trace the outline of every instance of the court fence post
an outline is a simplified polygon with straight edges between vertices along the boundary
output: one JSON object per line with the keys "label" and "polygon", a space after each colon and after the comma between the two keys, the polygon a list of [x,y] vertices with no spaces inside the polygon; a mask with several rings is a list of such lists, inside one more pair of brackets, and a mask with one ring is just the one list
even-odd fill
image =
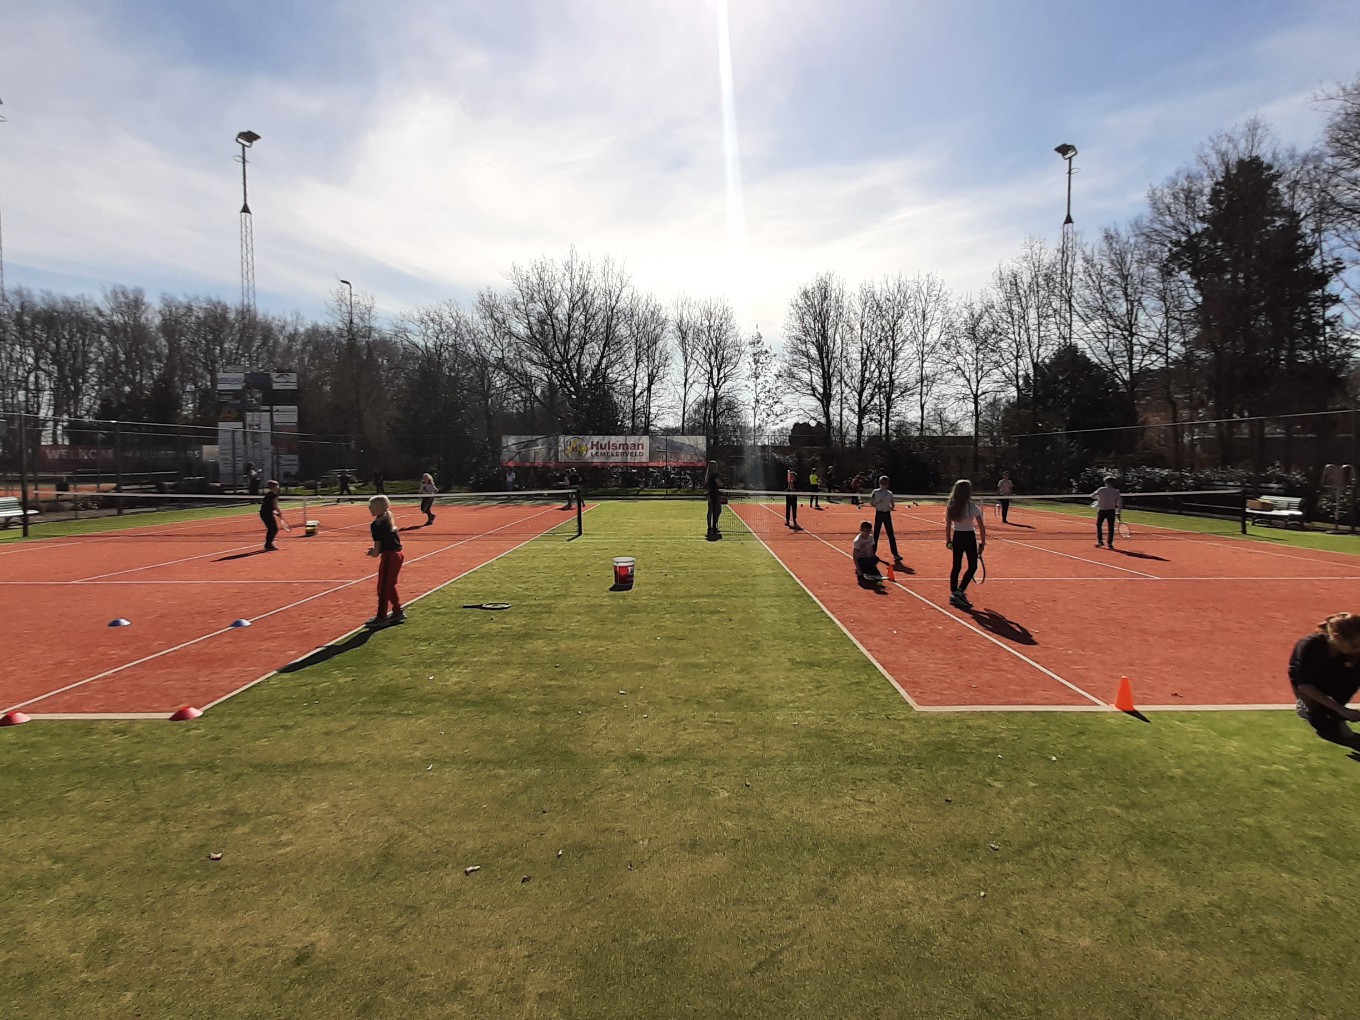
{"label": "court fence post", "polygon": [[1239,489],[1240,509],[1240,532],[1244,535],[1248,534],[1247,497],[1247,489]]}
{"label": "court fence post", "polygon": [[23,411],[18,414],[19,435],[20,501],[22,534],[25,538],[29,537],[28,490],[28,442],[26,420],[26,415]]}
{"label": "court fence post", "polygon": [[[121,421],[114,421],[115,492],[122,493],[123,487],[122,470],[123,466]],[[124,500],[120,498],[116,500],[116,516],[122,516]]]}

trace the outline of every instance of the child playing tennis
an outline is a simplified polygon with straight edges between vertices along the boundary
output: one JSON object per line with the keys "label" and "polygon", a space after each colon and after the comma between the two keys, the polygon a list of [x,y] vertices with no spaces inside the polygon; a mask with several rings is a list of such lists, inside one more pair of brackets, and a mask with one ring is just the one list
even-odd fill
{"label": "child playing tennis", "polygon": [[[377,576],[378,610],[376,616],[365,623],[367,627],[376,628],[405,622],[406,618],[397,589],[397,579],[404,561],[401,539],[390,508],[390,501],[385,495],[378,495],[369,500],[369,510],[374,519],[369,527],[373,543],[367,554],[380,560]],[[388,610],[389,604],[393,610],[389,616]]]}
{"label": "child playing tennis", "polygon": [[[985,547],[985,518],[980,508],[971,501],[972,487],[970,479],[959,479],[954,483],[946,506],[945,521],[945,543],[953,552],[950,580],[950,605],[967,610],[974,608],[966,595],[966,589],[973,579],[977,569],[978,559]],[[960,581],[960,569],[965,555],[968,561],[968,569]]]}
{"label": "child playing tennis", "polygon": [[797,474],[794,468],[790,467],[786,473],[785,525],[795,531],[802,530],[798,523],[797,517],[798,509],[798,496],[796,491],[797,481]]}
{"label": "child playing tennis", "polygon": [[1360,712],[1346,705],[1360,689],[1360,616],[1342,612],[1330,616],[1318,625],[1317,631],[1297,641],[1289,661],[1289,678],[1296,697],[1296,711],[1322,739],[1360,751],[1360,734],[1355,733],[1347,723],[1360,721]]}
{"label": "child playing tennis", "polygon": [[898,550],[893,527],[892,514],[895,504],[895,498],[888,486],[889,478],[886,474],[878,478],[879,486],[871,492],[870,501],[875,511],[875,518],[873,528],[874,539],[876,544],[881,528],[886,530],[893,559],[899,566],[904,562]]}
{"label": "child playing tennis", "polygon": [[423,497],[420,504],[420,511],[426,515],[426,526],[432,525],[437,518],[432,512],[434,501],[434,495],[438,492],[437,487],[430,473],[424,473],[420,481],[419,492]]}
{"label": "child playing tennis", "polygon": [[860,526],[859,532],[853,543],[852,555],[856,568],[857,579],[875,584],[884,580],[878,571],[879,559],[876,554],[876,545],[872,532],[871,522],[863,521]]}
{"label": "child playing tennis", "polygon": [[[1094,492],[1092,497],[1097,507],[1096,532],[1096,548],[1107,546],[1114,550],[1115,522],[1122,507],[1122,495],[1115,485],[1115,477],[1106,475],[1103,486]],[[1102,524],[1107,525],[1108,542],[1102,540]]]}
{"label": "child playing tennis", "polygon": [[287,526],[279,506],[280,491],[279,482],[275,480],[269,480],[266,486],[266,492],[261,503],[259,513],[266,530],[265,542],[263,547],[265,551],[276,551],[275,540],[281,525]]}

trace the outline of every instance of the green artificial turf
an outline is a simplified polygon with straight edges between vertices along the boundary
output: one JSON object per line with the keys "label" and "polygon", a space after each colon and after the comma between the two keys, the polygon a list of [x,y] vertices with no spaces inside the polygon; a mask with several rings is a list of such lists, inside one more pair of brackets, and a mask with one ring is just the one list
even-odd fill
{"label": "green artificial turf", "polygon": [[[584,538],[538,540],[413,605],[406,626],[356,637],[187,723],[34,723],[0,731],[0,850],[7,898],[0,919],[0,998],[24,1017],[985,1017],[1006,1018],[1351,1016],[1354,999],[1345,949],[1360,767],[1287,713],[1168,713],[1140,720],[1105,713],[916,714],[756,541],[702,541],[703,504],[607,503],[589,512]],[[629,592],[609,591],[613,555],[636,556],[639,583]],[[511,601],[504,613],[461,610],[463,602]]]}

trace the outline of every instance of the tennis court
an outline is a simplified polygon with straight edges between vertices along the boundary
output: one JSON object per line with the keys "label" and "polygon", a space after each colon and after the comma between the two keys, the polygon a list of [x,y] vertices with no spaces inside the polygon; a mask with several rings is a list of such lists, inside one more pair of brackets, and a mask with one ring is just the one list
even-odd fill
{"label": "tennis court", "polygon": [[[849,549],[861,520],[873,520],[872,508],[821,498],[821,510],[800,499],[798,532],[785,527],[783,497],[734,497],[730,509],[873,661],[913,706],[926,711],[1030,709],[1070,711],[1109,709],[1122,675],[1130,678],[1139,709],[1233,709],[1293,707],[1284,671],[1291,642],[1350,599],[1360,574],[1354,556],[1243,541],[1238,518],[1200,518],[1192,531],[1175,512],[1129,512],[1131,535],[1112,550],[1095,548],[1094,513],[1083,502],[1065,505],[1015,501],[1008,525],[987,512],[986,583],[968,589],[975,608],[970,612],[949,606],[950,553],[944,545],[943,507],[938,502],[898,505],[893,518],[906,568],[878,592],[858,586]],[[879,556],[890,559],[886,536],[879,543]],[[728,517],[727,534],[739,530]]]}
{"label": "tennis court", "polygon": [[[0,546],[0,593],[8,631],[24,652],[0,662],[0,713],[19,710],[33,718],[167,716],[186,704],[206,710],[315,649],[354,631],[375,610],[374,561],[366,556],[370,516],[365,503],[284,501],[283,510],[292,530],[279,535],[277,553],[262,552],[262,530],[255,501],[160,498],[127,508],[133,526],[111,531]],[[435,522],[427,527],[414,499],[394,498],[394,511],[406,550],[399,588],[407,605],[555,528],[574,536],[579,516],[563,509],[561,492],[478,497],[446,496],[437,501]],[[128,619],[130,626],[109,627],[114,618]],[[177,519],[161,520],[167,510]]]}

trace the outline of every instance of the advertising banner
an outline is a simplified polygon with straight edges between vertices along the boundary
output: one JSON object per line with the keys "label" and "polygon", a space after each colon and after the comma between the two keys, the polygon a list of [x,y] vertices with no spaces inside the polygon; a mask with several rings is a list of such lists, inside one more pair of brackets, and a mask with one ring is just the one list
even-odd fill
{"label": "advertising banner", "polygon": [[504,466],[544,467],[561,468],[576,466],[657,467],[702,467],[706,462],[706,441],[704,436],[612,436],[543,435],[539,436],[504,436],[502,442],[502,462]]}

